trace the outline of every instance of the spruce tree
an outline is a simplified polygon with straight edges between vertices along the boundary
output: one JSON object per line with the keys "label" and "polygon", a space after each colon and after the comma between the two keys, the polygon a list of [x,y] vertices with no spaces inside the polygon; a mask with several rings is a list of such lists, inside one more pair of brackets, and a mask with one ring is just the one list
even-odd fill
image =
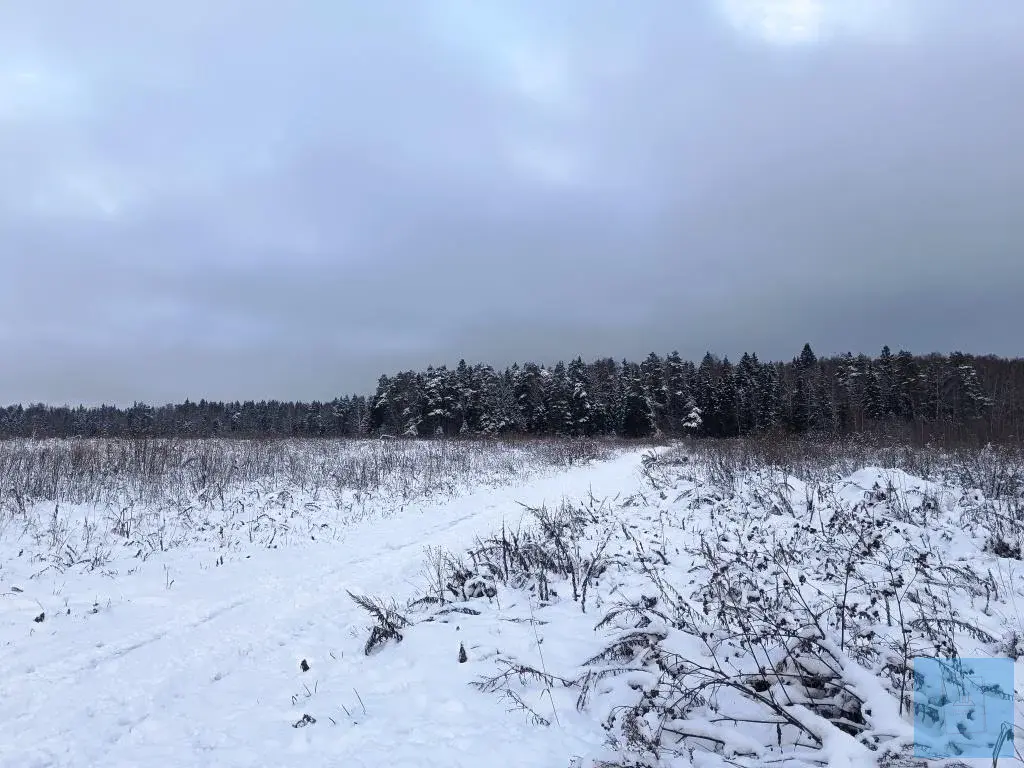
{"label": "spruce tree", "polygon": [[656,353],[651,352],[640,366],[640,372],[645,393],[650,404],[655,424],[656,431],[663,432],[667,430],[667,414],[668,394],[665,379],[664,363]]}
{"label": "spruce tree", "polygon": [[549,434],[562,436],[572,434],[572,423],[570,400],[572,395],[569,382],[567,369],[563,361],[559,361],[551,371],[544,376],[544,401],[547,420],[546,429]]}
{"label": "spruce tree", "polygon": [[694,394],[695,399],[702,416],[701,435],[716,437],[721,436],[720,425],[716,409],[715,384],[717,373],[718,362],[710,352],[706,353],[696,371],[695,379]]}
{"label": "spruce tree", "polygon": [[638,366],[634,365],[625,366],[623,371],[624,389],[623,414],[621,432],[624,437],[639,438],[651,436],[655,430],[655,424],[652,406],[645,389],[642,375]]}
{"label": "spruce tree", "polygon": [[683,361],[676,350],[666,357],[665,366],[665,377],[667,401],[666,412],[669,432],[673,434],[679,434],[685,431],[684,425],[689,415],[689,407],[691,395],[687,381],[686,369]]}
{"label": "spruce tree", "polygon": [[593,416],[593,406],[591,401],[590,384],[587,374],[586,367],[581,358],[577,358],[571,362],[567,372],[568,378],[568,386],[571,391],[569,408],[570,416],[570,434],[593,436],[596,432]]}

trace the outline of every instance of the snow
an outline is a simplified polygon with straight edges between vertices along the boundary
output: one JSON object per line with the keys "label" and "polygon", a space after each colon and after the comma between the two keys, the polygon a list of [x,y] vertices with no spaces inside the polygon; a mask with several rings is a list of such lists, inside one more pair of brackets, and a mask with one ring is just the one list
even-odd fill
{"label": "snow", "polygon": [[[394,517],[369,516],[352,521],[334,540],[228,552],[223,565],[216,565],[222,553],[202,543],[141,559],[121,558],[106,569],[114,576],[80,569],[38,571],[22,537],[4,536],[0,574],[0,764],[6,768],[299,765],[308,766],[564,766],[580,744],[601,743],[600,727],[539,729],[508,715],[499,700],[467,689],[475,665],[456,662],[460,639],[472,657],[482,637],[467,626],[465,633],[443,625],[409,632],[399,652],[363,656],[367,618],[345,592],[406,596],[421,588],[424,547],[461,550],[477,536],[524,517],[523,505],[557,504],[563,497],[612,496],[638,487],[639,453],[627,452],[609,461],[536,475],[509,487],[478,489],[453,498],[408,505]],[[293,728],[308,713],[317,723]],[[304,658],[311,670],[299,671]]]}
{"label": "snow", "polygon": [[[963,484],[960,474],[938,470],[928,475],[868,464],[839,478],[813,482],[754,465],[726,473],[721,464],[673,449],[637,448],[561,468],[516,459],[511,473],[483,471],[507,460],[496,454],[471,466],[477,480],[448,473],[443,494],[395,475],[372,494],[347,490],[326,497],[313,486],[197,488],[197,510],[175,515],[156,501],[150,515],[128,516],[140,533],[127,545],[109,531],[118,511],[89,501],[63,506],[38,502],[0,522],[0,768],[207,766],[507,766],[595,768],[605,760],[631,766],[761,766],[865,768],[897,755],[907,767],[914,740],[912,714],[899,701],[899,633],[904,625],[921,656],[934,651],[914,619],[946,620],[927,613],[934,596],[959,623],[947,637],[962,655],[1021,657],[1024,580],[1019,561],[996,556],[988,545],[1019,500]],[[480,553],[507,535],[521,543],[546,526],[564,539],[565,573],[539,573],[533,565],[503,577],[483,567]],[[365,654],[370,617],[348,594],[390,599],[409,621],[401,637]],[[467,566],[465,597],[445,593],[445,605],[423,602],[446,582],[432,577],[429,560],[449,552]],[[873,615],[874,584],[894,585],[897,608]],[[851,609],[847,623],[828,624],[839,599]],[[682,706],[688,686],[707,693]],[[791,641],[809,639],[810,653]],[[744,631],[758,643],[737,642]]]}

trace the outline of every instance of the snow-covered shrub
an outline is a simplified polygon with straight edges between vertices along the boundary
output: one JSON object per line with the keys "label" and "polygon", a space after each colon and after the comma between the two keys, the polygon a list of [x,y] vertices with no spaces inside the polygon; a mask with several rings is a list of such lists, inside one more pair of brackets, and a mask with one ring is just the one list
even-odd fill
{"label": "snow-covered shrub", "polygon": [[[956,457],[921,461],[902,449],[872,455],[863,444],[834,464],[806,455],[784,467],[740,445],[722,451],[653,453],[642,464],[650,490],[606,508],[598,526],[584,515],[569,525],[539,518],[547,560],[532,558],[545,572],[569,579],[559,539],[587,540],[586,525],[598,530],[606,563],[596,587],[604,608],[595,629],[604,646],[571,668],[555,670],[508,656],[497,656],[494,672],[479,679],[478,688],[500,694],[539,723],[552,718],[531,708],[530,688],[575,691],[577,707],[603,722],[611,750],[593,765],[626,766],[689,764],[760,766],[781,761],[791,765],[910,765],[914,736],[914,658],[969,655],[1021,657],[1024,631],[1011,606],[1020,586],[997,566],[1017,553],[991,547],[992,536],[1016,537],[1017,506],[1004,479],[998,499],[962,488]],[[535,590],[534,566],[518,568],[527,578],[508,578],[510,551],[523,552],[505,532],[477,548],[475,561],[512,589]],[[928,479],[898,468],[927,467]]]}
{"label": "snow-covered shrub", "polygon": [[[872,761],[905,754],[912,742],[914,680],[911,661],[916,656],[1017,655],[1017,637],[1004,634],[998,604],[1005,598],[988,565],[963,551],[966,513],[950,487],[914,478],[898,470],[861,469],[838,482],[805,484],[769,465],[712,456],[699,458],[686,477],[666,461],[651,474],[664,499],[679,493],[662,505],[688,533],[683,549],[687,566],[684,572],[648,559],[639,568],[648,576],[651,596],[614,606],[601,625],[614,633],[605,651],[587,663],[599,666],[598,678],[629,673],[634,679],[632,705],[610,707],[605,721],[619,751],[637,761],[686,758],[698,751],[717,753],[736,764],[761,765],[785,755],[812,765],[850,756]],[[985,527],[966,527],[976,553],[985,546]]]}

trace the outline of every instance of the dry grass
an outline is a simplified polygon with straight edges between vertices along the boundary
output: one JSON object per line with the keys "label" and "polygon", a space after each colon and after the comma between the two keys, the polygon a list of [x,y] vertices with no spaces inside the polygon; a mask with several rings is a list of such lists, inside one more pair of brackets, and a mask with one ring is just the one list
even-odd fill
{"label": "dry grass", "polygon": [[541,440],[512,443],[493,441],[447,441],[155,439],[52,439],[0,441],[0,509],[36,501],[84,504],[128,499],[139,502],[155,501],[184,493],[195,494],[211,489],[221,492],[238,487],[287,487],[307,491],[322,489],[372,493],[398,486],[411,493],[417,489],[446,488],[455,480],[516,475],[530,465],[568,466],[606,455],[611,446],[590,440]]}

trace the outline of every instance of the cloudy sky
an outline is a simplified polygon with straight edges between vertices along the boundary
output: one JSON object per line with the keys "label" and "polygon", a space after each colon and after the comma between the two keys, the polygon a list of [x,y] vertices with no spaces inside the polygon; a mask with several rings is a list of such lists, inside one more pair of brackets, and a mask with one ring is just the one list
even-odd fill
{"label": "cloudy sky", "polygon": [[94,403],[219,398],[319,398],[372,389],[380,373],[441,363],[639,356],[651,350],[790,358],[809,340],[819,353],[905,348],[1024,355],[1024,4],[1019,0],[666,0],[486,0],[216,0],[3,0],[0,14],[0,402]]}

